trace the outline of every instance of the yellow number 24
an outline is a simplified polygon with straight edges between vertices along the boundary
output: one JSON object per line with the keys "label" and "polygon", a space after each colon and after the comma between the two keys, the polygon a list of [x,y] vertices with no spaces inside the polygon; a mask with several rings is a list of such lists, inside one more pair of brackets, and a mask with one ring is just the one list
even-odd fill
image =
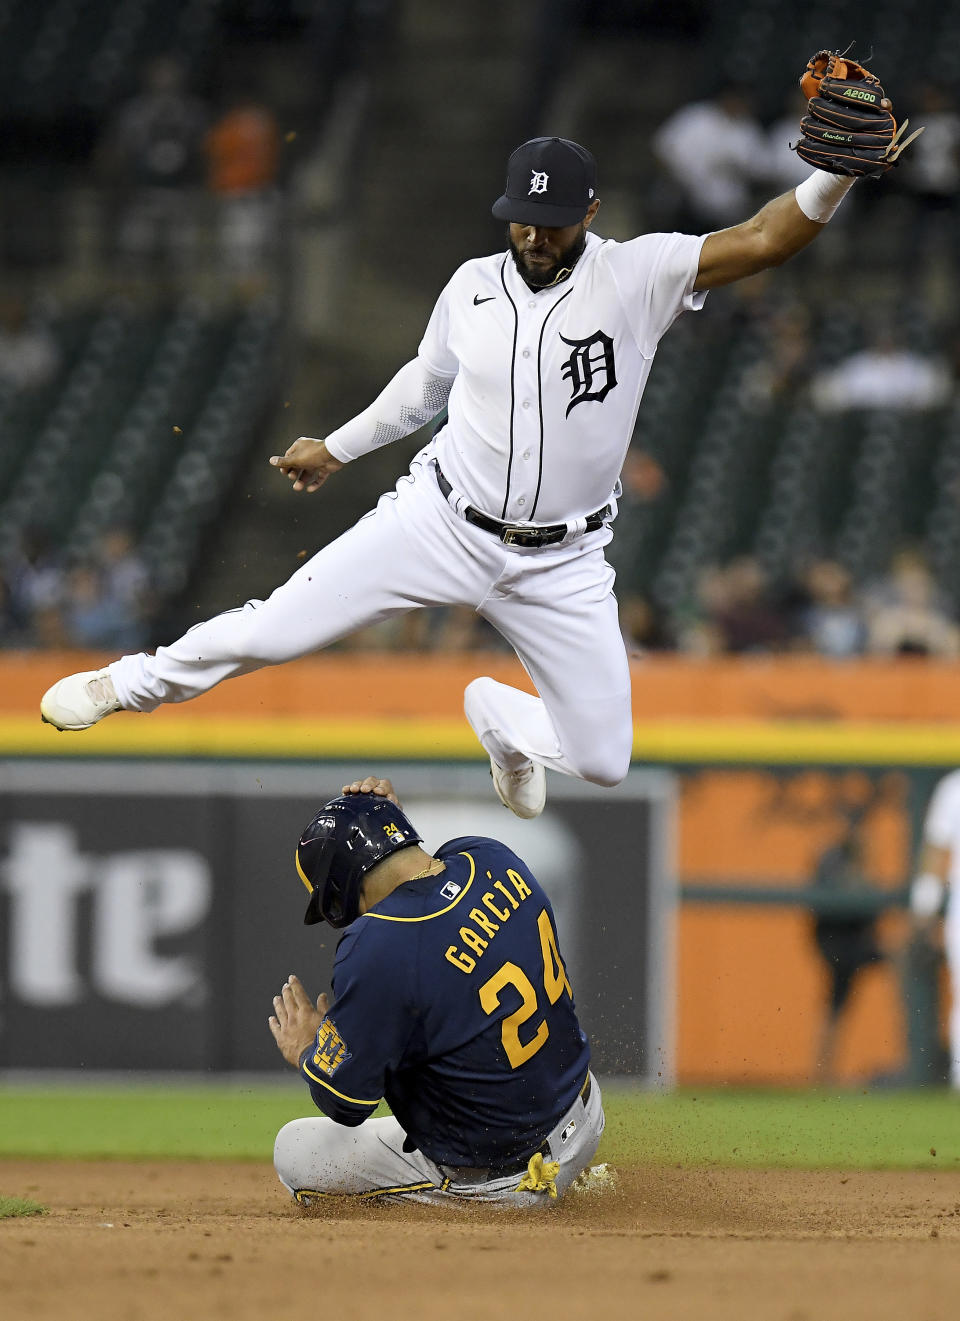
{"label": "yellow number 24", "polygon": [[[501,1030],[502,1043],[511,1068],[516,1069],[537,1053],[550,1035],[547,1021],[542,1017],[532,1037],[525,1042],[521,1042],[519,1028],[537,1013],[538,1005],[536,990],[525,972],[516,964],[508,961],[478,989],[481,1005],[486,1014],[491,1015],[499,1008],[501,994],[507,986],[513,986],[521,996],[521,1006],[503,1020]],[[543,965],[543,985],[549,1004],[555,1004],[563,993],[572,994],[570,984],[559,953],[556,936],[546,909],[539,914],[538,924]]]}

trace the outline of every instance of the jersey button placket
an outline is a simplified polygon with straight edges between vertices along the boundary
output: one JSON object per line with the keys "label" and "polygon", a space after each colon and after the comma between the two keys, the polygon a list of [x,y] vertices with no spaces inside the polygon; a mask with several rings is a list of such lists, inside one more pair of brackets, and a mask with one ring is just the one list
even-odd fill
{"label": "jersey button placket", "polygon": [[516,411],[514,443],[515,464],[511,476],[511,487],[506,516],[521,522],[530,518],[534,501],[537,478],[536,466],[531,461],[538,451],[540,422],[538,405],[540,386],[538,377],[537,346],[542,326],[543,304],[531,298],[526,301],[526,311],[520,315],[518,355],[515,360],[516,372],[516,396],[519,406]]}

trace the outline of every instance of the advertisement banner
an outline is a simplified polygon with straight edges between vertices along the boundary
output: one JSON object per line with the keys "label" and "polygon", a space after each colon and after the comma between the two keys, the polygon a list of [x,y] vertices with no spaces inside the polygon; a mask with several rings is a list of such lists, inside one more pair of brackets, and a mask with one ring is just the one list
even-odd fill
{"label": "advertisement banner", "polygon": [[[282,1067],[266,1021],[283,980],[295,972],[314,996],[329,989],[337,936],[328,926],[303,927],[306,893],[292,863],[297,839],[320,805],[357,774],[356,766],[170,762],[38,762],[11,760],[0,765],[0,1069],[170,1070],[257,1071]],[[490,835],[503,841],[523,858],[550,895],[581,1020],[593,1043],[595,1069],[666,1085],[672,1078],[673,779],[665,772],[635,772],[615,791],[552,776],[548,808],[536,822],[519,821],[496,803],[486,771],[476,766],[384,766],[429,851],[459,834]]]}

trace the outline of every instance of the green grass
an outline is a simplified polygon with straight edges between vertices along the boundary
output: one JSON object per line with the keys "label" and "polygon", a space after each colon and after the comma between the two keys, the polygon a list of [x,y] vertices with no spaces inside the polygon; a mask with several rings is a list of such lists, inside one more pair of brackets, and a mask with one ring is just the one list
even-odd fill
{"label": "green grass", "polygon": [[604,1093],[607,1124],[600,1155],[614,1163],[630,1165],[643,1163],[810,1169],[960,1169],[960,1100],[946,1090],[847,1093],[742,1091],[721,1089],[657,1095]]}
{"label": "green grass", "polygon": [[47,1214],[47,1208],[28,1199],[0,1194],[0,1220],[4,1219]]}
{"label": "green grass", "polygon": [[292,1080],[288,1085],[193,1085],[178,1087],[150,1084],[109,1087],[6,1088],[0,1091],[0,1156],[39,1156],[57,1158],[158,1158],[271,1159],[275,1134],[288,1120],[315,1112],[305,1086]]}
{"label": "green grass", "polygon": [[[622,1165],[665,1164],[822,1169],[960,1169],[960,1100],[948,1091],[844,1093],[701,1090],[661,1095],[609,1088],[604,1093],[607,1127],[598,1158]],[[270,1160],[275,1132],[289,1119],[314,1113],[305,1088],[293,1081],[287,1085],[228,1085],[30,1088],[8,1087],[0,1091],[0,1156],[66,1158],[181,1158]]]}

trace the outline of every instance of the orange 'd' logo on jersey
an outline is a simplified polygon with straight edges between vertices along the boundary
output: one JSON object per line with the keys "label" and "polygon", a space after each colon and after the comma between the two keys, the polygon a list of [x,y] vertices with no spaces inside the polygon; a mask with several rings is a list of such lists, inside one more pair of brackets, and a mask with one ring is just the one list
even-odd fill
{"label": "orange 'd' logo on jersey", "polygon": [[318,1029],[316,1049],[312,1061],[328,1076],[333,1076],[341,1065],[351,1058],[351,1054],[331,1018],[325,1018]]}

